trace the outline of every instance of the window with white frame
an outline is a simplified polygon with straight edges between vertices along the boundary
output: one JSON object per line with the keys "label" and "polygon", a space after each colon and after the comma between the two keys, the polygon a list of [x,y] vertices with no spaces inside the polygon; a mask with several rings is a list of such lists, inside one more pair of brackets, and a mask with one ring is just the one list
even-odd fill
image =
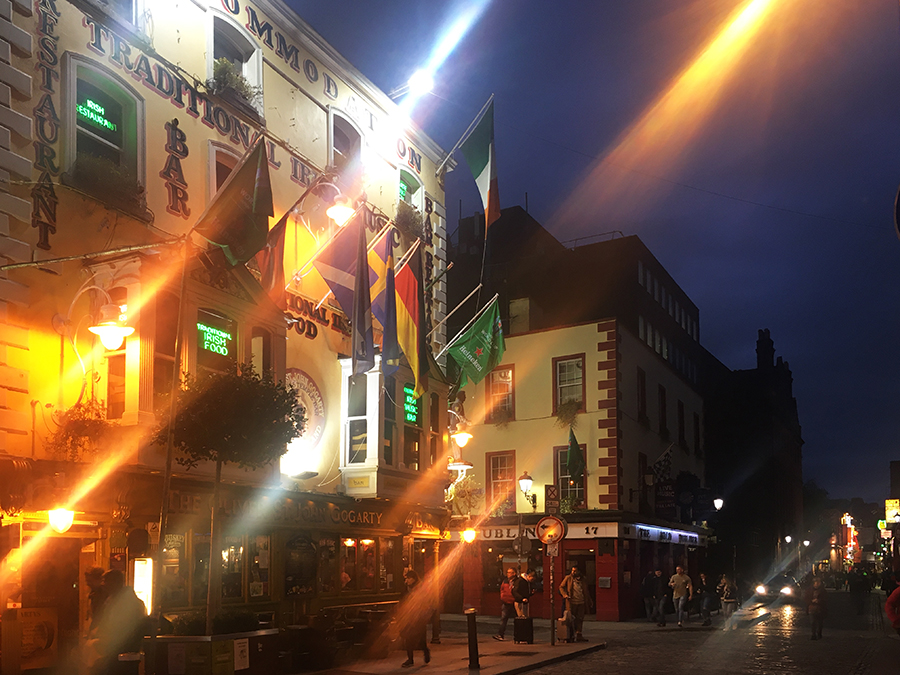
{"label": "window with white frame", "polygon": [[398,188],[398,196],[399,200],[415,208],[420,208],[422,203],[422,197],[424,192],[419,182],[412,174],[401,169]]}
{"label": "window with white frame", "polygon": [[337,112],[332,112],[332,154],[331,163],[339,173],[343,173],[347,171],[353,172],[354,168],[359,169],[362,149],[362,139],[361,135],[354,125],[346,118]]}
{"label": "window with white frame", "polygon": [[515,415],[514,404],[514,366],[503,366],[489,373],[486,386],[486,393],[487,397],[486,406],[487,411],[486,418],[486,423],[503,423],[513,420]]}
{"label": "window with white frame", "polygon": [[[586,472],[583,472],[582,479],[576,482],[568,470],[568,456],[569,450],[568,446],[560,446],[555,448],[556,460],[555,472],[560,494],[560,499],[571,503],[572,507],[579,508],[584,508],[586,504],[585,500],[586,492]],[[584,455],[586,447],[580,444],[579,451]]]}
{"label": "window with white frame", "polygon": [[559,406],[572,402],[577,402],[583,406],[584,398],[584,355],[557,358],[553,360],[554,376],[554,413]]}
{"label": "window with white frame", "polygon": [[214,15],[212,19],[211,40],[212,44],[209,52],[212,58],[208,65],[208,77],[213,76],[215,62],[223,59],[231,64],[236,72],[242,76],[250,87],[260,87],[262,83],[262,57],[260,48],[256,42],[243,26],[234,23],[223,16]]}
{"label": "window with white frame", "polygon": [[367,378],[365,374],[349,377],[349,401],[347,418],[349,443],[347,460],[347,464],[365,463],[367,451]]}
{"label": "window with white frame", "polygon": [[486,464],[488,483],[487,497],[489,510],[494,510],[498,508],[503,508],[504,512],[514,511],[516,482],[515,451],[508,451],[492,452],[486,453]]}

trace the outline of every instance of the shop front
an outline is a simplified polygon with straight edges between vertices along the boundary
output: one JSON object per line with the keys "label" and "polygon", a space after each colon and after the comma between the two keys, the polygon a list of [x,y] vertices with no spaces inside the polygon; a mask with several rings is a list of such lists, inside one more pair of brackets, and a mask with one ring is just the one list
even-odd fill
{"label": "shop front", "polygon": [[535,570],[538,586],[531,602],[531,616],[550,618],[551,592],[555,592],[553,613],[562,614],[561,597],[556,589],[573,566],[578,567],[587,581],[589,594],[594,600],[595,612],[588,618],[605,621],[625,621],[643,615],[638,586],[647,572],[660,566],[665,574],[673,574],[675,565],[682,565],[693,578],[697,576],[705,559],[706,535],[698,528],[675,529],[664,525],[620,520],[598,521],[587,514],[567,514],[568,534],[558,545],[557,555],[551,556],[535,537],[534,528],[540,514],[523,517],[522,535],[528,540],[518,539],[520,533],[518,522],[509,518],[490,518],[477,528],[475,541],[469,545],[460,541],[461,528],[453,530],[445,547],[463,547],[462,565],[455,578],[462,585],[462,593],[453,596],[459,609],[445,601],[445,611],[460,611],[474,607],[480,614],[500,615],[499,587],[508,567]]}

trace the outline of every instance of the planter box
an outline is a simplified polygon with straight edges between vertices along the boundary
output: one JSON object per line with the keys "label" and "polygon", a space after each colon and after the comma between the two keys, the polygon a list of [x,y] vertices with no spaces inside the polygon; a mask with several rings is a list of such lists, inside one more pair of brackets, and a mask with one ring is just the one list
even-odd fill
{"label": "planter box", "polygon": [[210,636],[157,636],[157,675],[270,675],[277,671],[279,632],[276,628],[256,631]]}

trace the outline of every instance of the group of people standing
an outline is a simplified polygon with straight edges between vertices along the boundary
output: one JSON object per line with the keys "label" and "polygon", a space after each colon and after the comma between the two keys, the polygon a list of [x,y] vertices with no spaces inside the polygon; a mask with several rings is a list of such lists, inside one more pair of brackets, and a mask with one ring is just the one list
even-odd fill
{"label": "group of people standing", "polygon": [[529,617],[529,600],[534,592],[533,584],[535,577],[534,570],[528,569],[520,574],[512,566],[506,569],[506,577],[501,583],[500,592],[501,608],[499,629],[497,634],[493,636],[495,640],[504,641],[508,622],[511,617]]}
{"label": "group of people standing", "polygon": [[738,588],[730,577],[722,575],[714,586],[705,573],[701,573],[696,585],[686,573],[682,566],[676,566],[676,573],[667,579],[660,568],[652,571],[642,581],[640,593],[644,603],[648,621],[656,622],[658,627],[666,627],[667,606],[671,598],[679,628],[683,627],[689,615],[689,601],[697,600],[703,627],[711,625],[711,612],[720,602],[726,621],[726,627],[731,627],[731,617],[738,605]]}

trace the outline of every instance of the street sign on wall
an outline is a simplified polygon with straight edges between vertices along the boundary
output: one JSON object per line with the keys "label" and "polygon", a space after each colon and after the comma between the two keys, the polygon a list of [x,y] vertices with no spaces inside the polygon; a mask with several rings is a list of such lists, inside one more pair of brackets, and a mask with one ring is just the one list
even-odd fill
{"label": "street sign on wall", "polygon": [[560,505],[559,489],[557,485],[545,485],[545,496],[544,500],[545,506],[545,510],[547,514],[554,515],[559,513]]}

